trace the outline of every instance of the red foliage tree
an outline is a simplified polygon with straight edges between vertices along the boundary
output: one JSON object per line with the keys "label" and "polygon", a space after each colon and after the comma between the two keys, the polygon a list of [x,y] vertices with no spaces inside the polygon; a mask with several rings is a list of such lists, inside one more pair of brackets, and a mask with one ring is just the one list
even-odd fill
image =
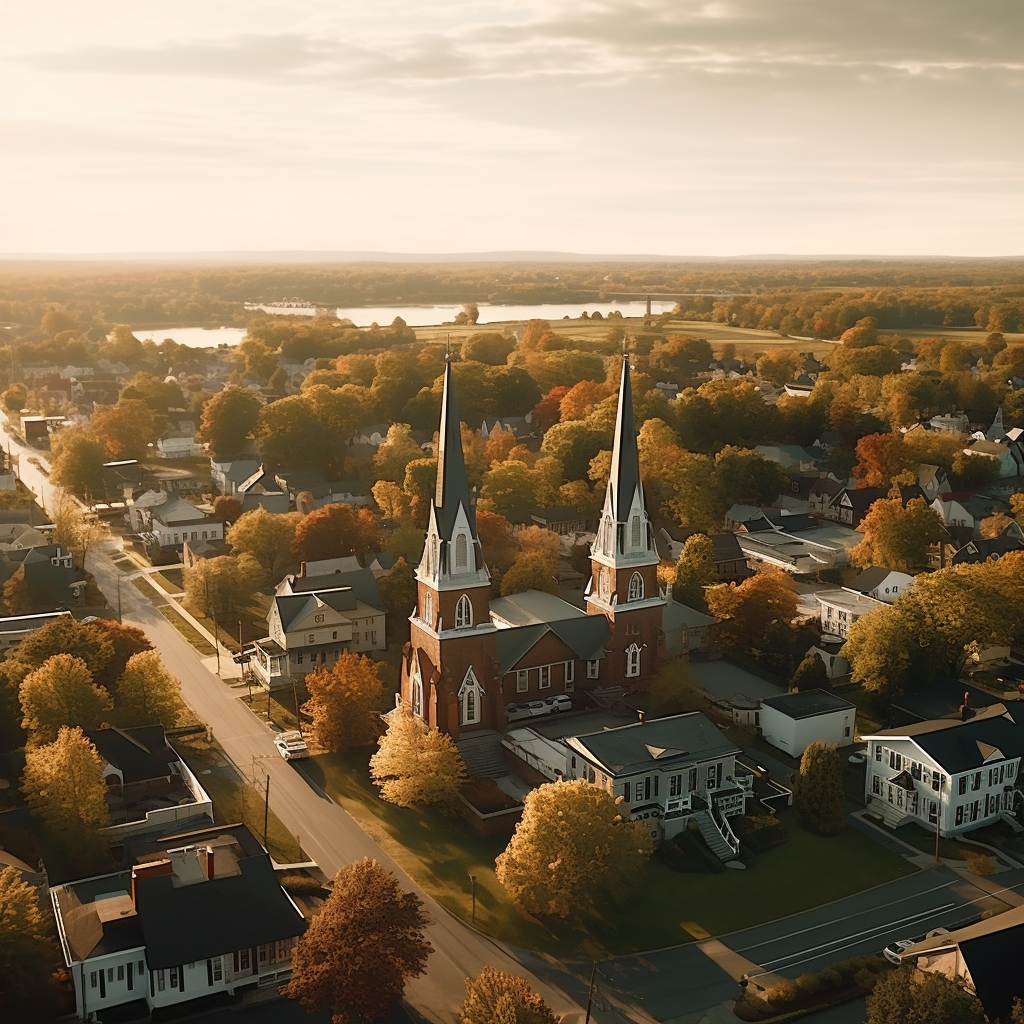
{"label": "red foliage tree", "polygon": [[331,504],[314,511],[300,521],[296,529],[293,549],[297,560],[310,561],[355,555],[360,558],[369,551],[379,551],[381,546],[376,518],[369,509],[340,504]]}
{"label": "red foliage tree", "polygon": [[552,388],[544,395],[533,410],[531,427],[535,430],[543,432],[556,423],[560,421],[561,413],[560,404],[562,399],[570,390],[569,386],[560,385]]}

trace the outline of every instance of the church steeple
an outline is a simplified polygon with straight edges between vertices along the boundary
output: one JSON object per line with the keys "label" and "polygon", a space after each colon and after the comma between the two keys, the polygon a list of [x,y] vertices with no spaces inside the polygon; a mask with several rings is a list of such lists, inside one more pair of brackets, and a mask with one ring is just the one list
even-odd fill
{"label": "church steeple", "polygon": [[460,589],[477,585],[489,585],[490,577],[482,556],[477,533],[475,511],[472,507],[461,437],[461,427],[456,400],[450,353],[445,365],[438,449],[438,462],[435,492],[431,504],[424,550],[416,575],[419,580],[435,590]]}

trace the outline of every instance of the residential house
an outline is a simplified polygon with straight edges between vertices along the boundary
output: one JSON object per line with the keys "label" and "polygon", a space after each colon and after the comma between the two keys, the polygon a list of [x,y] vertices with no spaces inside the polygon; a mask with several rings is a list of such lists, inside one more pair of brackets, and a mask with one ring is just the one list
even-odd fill
{"label": "residential house", "polygon": [[824,453],[822,452],[813,452],[801,446],[793,445],[756,445],[755,450],[766,460],[778,464],[784,471],[805,472],[815,470]]}
{"label": "residential house", "polygon": [[570,536],[580,533],[585,533],[590,530],[591,522],[581,510],[572,506],[555,506],[551,507],[531,509],[529,513],[530,524],[536,525],[555,533],[560,536]]}
{"label": "residential house", "polygon": [[845,487],[842,482],[830,476],[820,476],[813,482],[808,490],[807,499],[810,513],[824,516],[831,503]]}
{"label": "residential house", "polygon": [[967,709],[962,717],[927,721],[864,735],[869,753],[864,795],[871,811],[880,814],[884,823],[893,829],[909,821],[945,836],[960,834],[996,822],[1003,814],[1013,811],[1021,793],[1019,771],[1024,749],[1024,729],[1018,722],[1021,711],[1009,712],[1004,704],[995,704],[972,715]]}
{"label": "residential house", "polygon": [[194,828],[214,821],[212,801],[178,753],[169,745],[163,725],[128,729],[107,728],[88,733],[88,737],[105,763],[102,774],[107,787],[107,803],[113,825],[104,830],[112,842],[123,842],[127,836],[161,831],[176,831],[186,826]]}
{"label": "residential house", "polygon": [[46,546],[48,535],[38,528],[30,525],[26,522],[6,522],[0,524],[0,550],[24,550],[35,547]]}
{"label": "residential house", "polygon": [[275,477],[260,466],[253,474],[237,487],[235,497],[241,503],[243,513],[258,508],[274,513],[286,513],[290,510],[291,504],[288,492],[279,486]]}
{"label": "residential house", "polygon": [[[826,518],[834,519],[847,526],[857,529],[875,501],[888,498],[890,488],[858,488],[846,486],[837,494],[824,513]],[[912,499],[925,496],[918,485],[900,487],[901,499],[904,506]]]}
{"label": "residential house", "polygon": [[523,437],[530,433],[530,429],[532,422],[532,412],[528,412],[523,416],[505,416],[483,421],[480,430],[481,437],[486,440],[497,430],[510,431],[518,437]]}
{"label": "residential house", "polygon": [[991,917],[950,931],[942,930],[914,944],[900,954],[900,963],[909,963],[923,973],[940,974],[978,998],[989,1020],[1009,1020],[1014,1001],[1024,997],[1024,977],[1019,968],[1024,952],[1024,907],[1018,906]]}
{"label": "residential house", "polygon": [[302,913],[281,887],[268,855],[246,825],[231,825],[179,833],[153,841],[138,841],[129,847],[129,869],[52,887],[50,893],[61,948],[75,991],[77,1014],[82,1021],[127,1004],[143,1005],[151,1012],[216,994],[233,994],[283,982],[289,975],[293,945],[306,928]]}
{"label": "residential house", "polygon": [[736,534],[737,541],[751,568],[761,564],[771,565],[793,574],[805,574],[848,564],[849,558],[848,551],[862,539],[851,530],[830,523],[820,524],[805,514],[788,515],[778,510],[761,510],[761,518],[747,521],[744,531]]}
{"label": "residential house", "polygon": [[698,610],[674,600],[668,600],[663,615],[663,628],[666,654],[670,657],[676,656],[700,649],[704,642],[709,627],[715,624],[718,620]]}
{"label": "residential house", "polygon": [[928,421],[931,429],[939,432],[968,433],[970,429],[970,419],[967,412],[953,412],[934,416]]}
{"label": "residential house", "polygon": [[52,415],[48,416],[36,415],[21,415],[21,432],[27,444],[32,447],[49,447],[50,436],[58,431],[66,422],[64,415]]}
{"label": "residential house", "polygon": [[928,464],[921,464],[918,468],[918,484],[928,502],[932,502],[941,495],[951,491],[951,486],[945,470],[937,466]]}
{"label": "residential house", "polygon": [[859,574],[844,588],[890,605],[913,585],[914,578],[906,573],[881,567],[871,567]]}
{"label": "residential house", "polygon": [[17,645],[29,634],[39,628],[62,617],[70,617],[72,613],[68,610],[55,610],[36,614],[0,617],[0,658],[4,657],[9,650]]}
{"label": "residential house", "polygon": [[701,712],[693,712],[565,738],[569,752],[567,777],[585,778],[614,797],[623,797],[623,806],[632,820],[643,820],[657,839],[670,839],[687,828],[695,820],[709,846],[723,861],[737,857],[739,846],[727,818],[742,814],[753,791],[752,777],[736,765],[740,750]]}
{"label": "residential house", "polygon": [[105,492],[109,495],[116,495],[126,500],[131,499],[136,489],[140,488],[144,475],[144,467],[136,459],[107,462],[103,466],[103,476]]}
{"label": "residential house", "polygon": [[194,457],[203,454],[204,448],[196,440],[194,431],[183,431],[178,428],[170,428],[157,438],[156,447],[158,456],[165,459],[173,459]]}
{"label": "residential house", "polygon": [[51,544],[27,549],[23,552],[15,550],[8,551],[8,557],[12,559],[20,558],[29,600],[34,607],[43,609],[65,607],[72,599],[72,585],[78,582],[78,574],[73,566],[72,553],[55,544]]}
{"label": "residential house", "polygon": [[818,592],[814,595],[820,606],[822,630],[827,634],[847,639],[850,627],[862,616],[879,608],[888,607],[885,602],[845,588],[837,588]]}
{"label": "residential house", "polygon": [[1018,463],[1010,446],[1004,443],[985,440],[974,440],[963,449],[964,453],[974,457],[991,459],[994,463],[999,477],[1012,477],[1018,475]]}
{"label": "residential house", "polygon": [[947,528],[958,527],[973,531],[975,527],[975,520],[972,514],[958,501],[949,496],[946,500],[937,497],[930,503],[930,507],[938,513]]}
{"label": "residential house", "polygon": [[741,581],[751,575],[746,556],[741,547],[735,533],[711,535],[714,551],[716,577],[721,582]]}
{"label": "residential house", "polygon": [[260,463],[256,458],[249,456],[245,456],[238,458],[221,458],[211,457],[211,480],[222,495],[234,496],[239,486],[253,475],[260,467]]}
{"label": "residential house", "polygon": [[1014,531],[1008,530],[995,538],[974,538],[954,553],[950,563],[954,565],[965,564],[978,564],[999,558],[1004,554],[1024,550],[1024,544]]}
{"label": "residential house", "polygon": [[144,536],[160,547],[165,548],[179,547],[185,540],[221,540],[225,534],[223,522],[203,512],[189,502],[175,496],[170,496],[163,502],[148,509],[148,521],[143,531]]}
{"label": "residential house", "polygon": [[825,667],[828,678],[832,680],[848,675],[850,671],[850,664],[840,653],[846,640],[833,635],[825,634],[805,652],[805,657],[816,657],[820,659]]}
{"label": "residential house", "polygon": [[195,541],[187,540],[183,542],[182,562],[186,568],[192,568],[201,560],[224,556],[231,554],[231,546],[223,539],[208,540],[199,539]]}
{"label": "residential house", "polygon": [[842,747],[852,745],[856,732],[856,706],[826,690],[813,689],[762,698],[758,724],[761,734],[767,742],[794,757],[800,757],[811,742],[824,742]]}
{"label": "residential house", "polygon": [[351,571],[308,576],[287,576],[278,589],[267,616],[268,635],[254,643],[251,665],[256,681],[267,688],[285,684],[319,669],[331,669],[343,651],[365,652],[386,649],[386,609],[372,570],[359,568]]}

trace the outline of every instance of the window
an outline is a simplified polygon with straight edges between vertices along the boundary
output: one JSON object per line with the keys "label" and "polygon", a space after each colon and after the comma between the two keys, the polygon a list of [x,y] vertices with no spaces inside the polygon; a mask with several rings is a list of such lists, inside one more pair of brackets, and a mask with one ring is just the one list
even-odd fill
{"label": "window", "polygon": [[315,644],[316,640],[315,634],[308,634],[308,644]]}
{"label": "window", "polygon": [[882,747],[880,744],[876,744],[874,749],[875,753],[875,759],[878,763],[882,761]]}
{"label": "window", "polygon": [[529,686],[529,674],[528,670],[518,670],[516,674],[516,692],[521,693],[528,692]]}
{"label": "window", "polygon": [[644,583],[643,578],[639,572],[634,572],[630,579],[628,589],[628,599],[630,602],[643,600],[644,596]]}
{"label": "window", "polygon": [[588,660],[587,665],[587,677],[591,679],[599,678],[599,660]]}
{"label": "window", "polygon": [[202,539],[207,541],[208,537],[208,531],[204,530],[203,532],[202,530]]}
{"label": "window", "polygon": [[302,652],[299,652],[296,657],[296,663],[299,665],[303,664],[304,657]]}
{"label": "window", "polygon": [[564,663],[564,680],[566,684],[570,684],[574,682],[574,675],[575,663],[572,661],[568,661]]}
{"label": "window", "polygon": [[542,666],[539,670],[539,689],[550,688],[551,684],[551,666]]}
{"label": "window", "polygon": [[693,792],[697,789],[697,768],[694,767],[689,770],[688,783],[688,791]]}
{"label": "window", "polygon": [[137,972],[140,977],[145,973],[145,965],[143,960],[139,960],[137,963]]}
{"label": "window", "polygon": [[669,794],[670,798],[673,798],[681,796],[682,788],[682,774],[679,775],[671,776],[669,780],[670,785]]}
{"label": "window", "polygon": [[166,987],[166,974],[165,970],[161,969],[155,972],[156,976],[156,986],[158,991],[164,991]]}
{"label": "window", "polygon": [[634,643],[626,650],[626,668],[625,675],[628,677],[636,677],[640,675],[641,664],[640,653],[640,648]]}
{"label": "window", "polygon": [[421,718],[423,714],[422,699],[422,685],[421,681],[418,677],[414,677],[411,681],[411,700],[413,713]]}
{"label": "window", "polygon": [[90,985],[93,989],[97,987],[97,972],[93,970],[90,974]]}
{"label": "window", "polygon": [[928,818],[930,823],[935,824],[938,820],[938,803],[935,801],[929,801],[930,806]]}
{"label": "window", "polygon": [[881,779],[877,776],[872,776],[872,793],[877,795],[881,795]]}
{"label": "window", "polygon": [[967,785],[968,781],[966,776],[962,776],[957,779],[958,791],[958,795],[965,795],[967,791]]}
{"label": "window", "polygon": [[466,535],[463,533],[459,533],[456,538],[455,551],[455,563],[457,569],[461,568],[464,569],[467,567],[468,555],[468,547]]}
{"label": "window", "polygon": [[937,772],[932,773],[931,785],[933,790],[937,791],[941,788],[943,781],[943,776]]}
{"label": "window", "polygon": [[476,693],[472,690],[468,690],[466,696],[466,715],[465,715],[467,722],[475,721],[476,717]]}
{"label": "window", "polygon": [[114,978],[114,969],[115,968],[111,967],[107,969],[107,982],[113,982]]}
{"label": "window", "polygon": [[179,986],[179,967],[172,967],[169,972],[170,974],[170,987],[173,989]]}
{"label": "window", "polygon": [[638,623],[627,623],[626,628],[626,636],[639,636],[640,632],[639,625]]}
{"label": "window", "polygon": [[850,735],[850,726],[849,728],[848,726],[844,728],[844,737],[848,738]]}
{"label": "window", "polygon": [[376,644],[377,640],[377,630],[372,630],[369,635],[370,638],[369,642],[372,644]]}
{"label": "window", "polygon": [[468,627],[473,625],[472,606],[470,601],[467,595],[462,595],[457,602],[455,612],[455,624],[456,628]]}
{"label": "window", "polygon": [[337,641],[338,637],[338,632],[339,631],[336,630],[332,631],[332,639]]}
{"label": "window", "polygon": [[889,756],[889,766],[894,770],[899,771],[902,767],[902,756],[897,752],[890,749]]}
{"label": "window", "polygon": [[714,765],[710,765],[707,770],[706,783],[706,788],[711,789],[715,788],[716,776],[716,769]]}
{"label": "window", "polygon": [[125,969],[124,965],[117,965],[117,981],[124,981],[125,977]]}
{"label": "window", "polygon": [[635,549],[641,547],[641,523],[639,515],[633,515],[631,523],[631,546]]}
{"label": "window", "polygon": [[651,796],[651,779],[648,775],[644,780],[644,799],[649,800]]}
{"label": "window", "polygon": [[974,773],[971,783],[971,790],[976,791],[981,788],[982,773],[980,771]]}
{"label": "window", "polygon": [[955,825],[958,826],[963,824],[964,818],[964,809],[963,805],[957,805],[955,812]]}

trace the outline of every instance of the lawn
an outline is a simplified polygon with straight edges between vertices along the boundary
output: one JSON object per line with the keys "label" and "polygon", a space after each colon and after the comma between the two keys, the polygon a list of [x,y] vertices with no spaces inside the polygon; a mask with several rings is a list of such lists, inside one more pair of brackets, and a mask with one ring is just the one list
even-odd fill
{"label": "lawn", "polygon": [[435,812],[403,810],[382,802],[369,782],[364,756],[325,755],[310,759],[302,769],[315,783],[326,789],[409,874],[448,910],[468,922],[471,915],[470,874],[477,876],[477,926],[505,942],[564,955],[569,951],[594,956],[649,950],[692,940],[687,925],[715,936],[811,908],[914,872],[908,862],[852,829],[830,839],[804,831],[791,810],[783,813],[790,842],[760,856],[747,870],[689,874],[674,872],[656,858],[651,860],[638,887],[625,908],[609,909],[589,931],[578,921],[533,921],[515,909],[494,876],[494,859],[505,846],[504,840],[478,838],[460,818],[446,819]]}
{"label": "lawn", "polygon": [[182,635],[199,654],[205,657],[215,654],[214,647],[192,626],[179,614],[168,607],[167,602],[155,602],[160,612]]}

